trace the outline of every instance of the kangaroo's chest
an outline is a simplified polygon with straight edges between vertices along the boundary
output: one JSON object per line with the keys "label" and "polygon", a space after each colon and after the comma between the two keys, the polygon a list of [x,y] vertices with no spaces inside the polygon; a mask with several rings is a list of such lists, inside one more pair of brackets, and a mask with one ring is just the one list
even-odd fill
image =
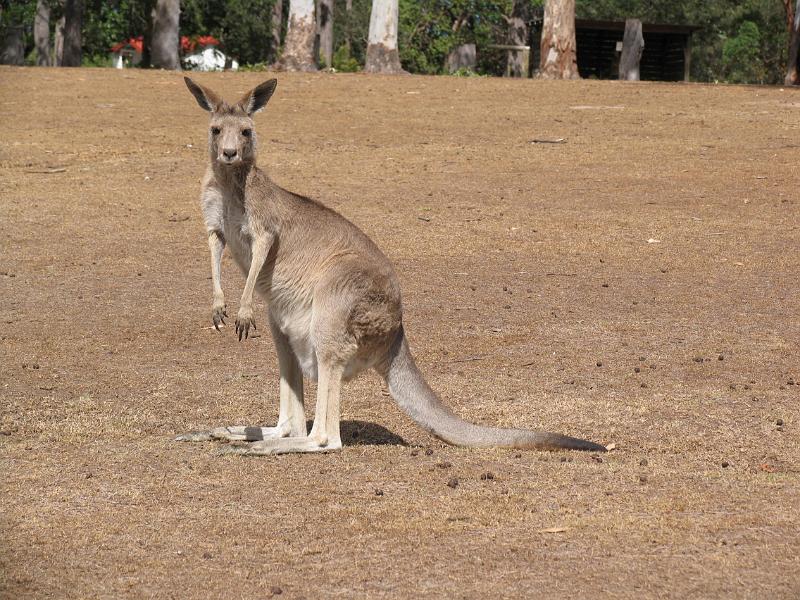
{"label": "kangaroo's chest", "polygon": [[235,202],[223,202],[223,229],[227,246],[238,266],[247,274],[252,256],[252,236],[248,217],[242,204]]}

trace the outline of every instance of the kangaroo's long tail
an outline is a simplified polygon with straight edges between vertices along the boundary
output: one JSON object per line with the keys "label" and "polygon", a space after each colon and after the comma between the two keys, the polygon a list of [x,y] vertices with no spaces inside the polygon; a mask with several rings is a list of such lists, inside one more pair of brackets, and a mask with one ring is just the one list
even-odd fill
{"label": "kangaroo's long tail", "polygon": [[380,370],[387,382],[390,394],[402,409],[419,425],[438,438],[452,445],[468,447],[501,447],[525,449],[564,449],[603,452],[607,449],[599,444],[584,440],[554,433],[517,429],[500,428],[477,425],[463,420],[446,407],[427,383],[417,367],[409,349],[402,327],[389,353],[387,362]]}

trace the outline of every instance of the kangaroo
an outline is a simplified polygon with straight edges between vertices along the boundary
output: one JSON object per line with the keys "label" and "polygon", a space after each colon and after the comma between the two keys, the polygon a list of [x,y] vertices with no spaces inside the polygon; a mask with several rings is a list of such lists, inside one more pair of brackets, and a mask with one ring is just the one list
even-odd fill
{"label": "kangaroo", "polygon": [[[227,104],[214,92],[185,77],[186,84],[201,108],[211,113],[208,139],[209,163],[202,185],[200,202],[207,229],[213,286],[212,323],[219,332],[227,316],[219,266],[226,245],[246,278],[234,329],[241,343],[257,328],[252,305],[255,290],[267,301],[269,327],[274,341],[280,370],[279,420],[275,427],[220,427],[211,431],[188,433],[175,438],[180,441],[221,440],[244,442],[226,445],[224,452],[253,455],[340,450],[340,392],[343,383],[372,367],[386,380],[390,394],[405,413],[428,432],[455,446],[606,451],[603,445],[554,433],[481,426],[462,420],[441,402],[415,365],[403,328],[400,285],[391,263],[369,237],[340,214],[318,202],[283,189],[256,165],[257,143],[253,118],[267,104],[277,85],[275,78],[260,84],[234,104]],[[302,377],[317,381],[315,417],[309,433],[306,428]]]}

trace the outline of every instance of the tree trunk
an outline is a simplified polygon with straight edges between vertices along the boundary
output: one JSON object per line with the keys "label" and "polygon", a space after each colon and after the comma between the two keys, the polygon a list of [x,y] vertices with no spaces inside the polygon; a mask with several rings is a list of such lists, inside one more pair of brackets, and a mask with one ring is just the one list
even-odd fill
{"label": "tree trunk", "polygon": [[642,24],[640,20],[636,19],[626,19],[622,51],[619,68],[619,79],[626,81],[640,81],[640,62],[644,47],[644,41],[642,31]]}
{"label": "tree trunk", "polygon": [[345,30],[345,44],[347,48],[348,52],[348,56],[350,55],[352,42],[351,43],[352,35],[352,0],[346,0],[346,4],[345,7],[346,11]]}
{"label": "tree trunk", "polygon": [[63,43],[63,49],[61,66],[68,67],[77,67],[81,66],[82,52],[81,46],[82,42],[81,34],[83,10],[83,0],[66,0],[64,4],[64,15],[65,19]]}
{"label": "tree trunk", "polygon": [[65,27],[65,17],[63,16],[58,19],[55,26],[54,49],[55,66],[61,67],[63,62],[64,37]]}
{"label": "tree trunk", "polygon": [[[528,28],[525,19],[525,8],[528,3],[523,0],[514,0],[511,18],[507,20],[508,26],[508,45],[515,46],[523,46],[528,44]],[[507,72],[510,77],[527,77],[527,65],[524,59],[524,51],[518,50],[508,50],[507,61]]]}
{"label": "tree trunk", "polygon": [[24,65],[23,26],[9,23],[6,28],[2,46],[0,50],[0,64],[20,66]]}
{"label": "tree trunk", "polygon": [[317,11],[317,24],[319,35],[319,40],[320,56],[326,67],[330,68],[332,66],[333,46],[333,30],[334,8],[334,0],[318,0]]}
{"label": "tree trunk", "polygon": [[544,11],[540,51],[541,57],[538,77],[544,79],[580,79],[577,67],[575,28],[575,0],[546,0]]}
{"label": "tree trunk", "polygon": [[152,33],[150,53],[150,59],[153,67],[171,70],[180,70],[179,51],[179,32],[180,0],[158,0],[151,13],[152,23]]}
{"label": "tree trunk", "polygon": [[793,26],[791,34],[788,59],[787,72],[785,79],[785,85],[796,85],[800,84],[800,73],[798,73],[798,62],[800,59],[800,0],[797,0],[794,16]]}
{"label": "tree trunk", "polygon": [[275,66],[279,69],[290,71],[317,71],[315,55],[316,24],[314,14],[314,0],[290,0],[287,32],[281,57]]}
{"label": "tree trunk", "polygon": [[398,0],[373,0],[371,11],[366,58],[364,71],[371,73],[395,74],[404,72],[401,66],[397,46],[399,13]]}
{"label": "tree trunk", "polygon": [[52,60],[50,46],[50,32],[49,28],[50,12],[50,6],[46,0],[38,0],[34,22],[34,40],[37,53],[37,66],[52,66]]}
{"label": "tree trunk", "polygon": [[793,0],[783,0],[784,7],[786,18],[787,30],[791,36],[795,15],[794,7],[792,1]]}
{"label": "tree trunk", "polygon": [[462,44],[453,49],[448,55],[446,65],[449,73],[453,73],[461,69],[467,69],[474,70],[476,63],[476,44]]}
{"label": "tree trunk", "polygon": [[282,0],[275,0],[273,5],[271,17],[271,44],[270,55],[272,62],[277,61],[279,56],[281,43],[282,19],[283,15],[282,10],[283,4]]}

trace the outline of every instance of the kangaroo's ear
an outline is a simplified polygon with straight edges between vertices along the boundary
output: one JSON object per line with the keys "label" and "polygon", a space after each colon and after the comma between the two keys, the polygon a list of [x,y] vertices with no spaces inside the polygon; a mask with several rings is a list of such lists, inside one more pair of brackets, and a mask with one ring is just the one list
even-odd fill
{"label": "kangaroo's ear", "polygon": [[210,112],[217,110],[222,103],[222,99],[214,92],[196,83],[187,77],[184,77],[185,82],[190,91],[194,96],[201,108]]}
{"label": "kangaroo's ear", "polygon": [[249,115],[251,115],[263,109],[271,97],[276,87],[277,83],[277,79],[271,79],[259,85],[243,96],[239,103],[243,110]]}

